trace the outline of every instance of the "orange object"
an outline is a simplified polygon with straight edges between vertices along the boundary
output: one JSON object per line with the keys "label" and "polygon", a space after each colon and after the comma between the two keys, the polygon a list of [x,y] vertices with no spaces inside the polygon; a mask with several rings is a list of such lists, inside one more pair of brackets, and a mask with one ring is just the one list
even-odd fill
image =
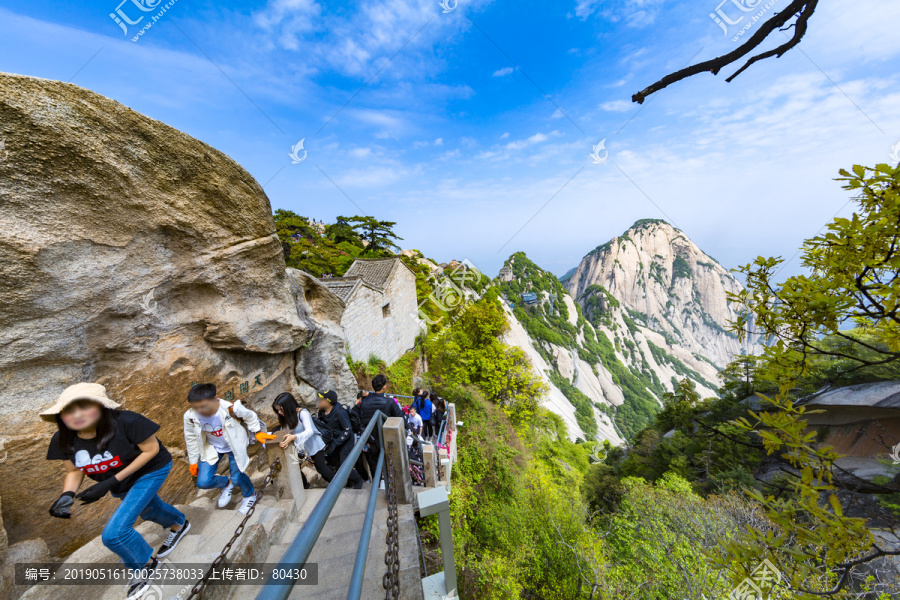
{"label": "orange object", "polygon": [[199,468],[199,464],[198,463],[194,463],[189,466],[189,470],[192,476],[197,477],[198,477]]}
{"label": "orange object", "polygon": [[276,435],[266,433],[261,431],[254,434],[257,441],[263,444],[267,441],[276,439]]}

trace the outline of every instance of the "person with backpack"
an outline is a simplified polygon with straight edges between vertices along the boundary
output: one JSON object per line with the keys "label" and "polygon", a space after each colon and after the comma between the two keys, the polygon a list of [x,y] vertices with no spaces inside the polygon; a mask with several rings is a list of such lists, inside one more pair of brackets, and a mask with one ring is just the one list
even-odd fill
{"label": "person with backpack", "polygon": [[414,400],[409,408],[415,408],[422,422],[422,429],[419,433],[428,440],[434,435],[431,419],[433,414],[433,404],[429,397],[429,392],[420,388],[414,391]]}
{"label": "person with backpack", "polygon": [[[353,409],[358,412],[360,424],[363,429],[367,426],[374,415],[379,411],[387,417],[398,417],[405,420],[405,415],[403,411],[395,400],[386,396],[382,392],[387,384],[387,378],[382,374],[377,374],[372,381],[373,393],[364,393],[360,401]],[[367,449],[364,453],[371,473],[375,472],[380,451],[379,437],[377,431],[373,431],[367,442]]]}
{"label": "person with backpack", "polygon": [[[351,452],[355,441],[350,414],[338,401],[337,393],[332,390],[324,392],[319,392],[317,401],[318,411],[314,424],[321,433],[326,444],[325,453],[327,462],[336,471],[344,463]],[[356,489],[362,489],[363,480],[354,468],[350,470],[347,486]]]}
{"label": "person with backpack", "polygon": [[[314,424],[309,410],[299,405],[293,395],[289,393],[282,393],[277,396],[273,402],[272,407],[279,421],[280,429],[286,433],[279,444],[284,450],[292,443],[298,453],[309,457],[312,461],[316,470],[325,481],[330,483],[334,476],[334,471],[329,467],[326,455],[326,445],[322,435]],[[305,487],[309,487],[307,480],[301,469],[301,473]]]}
{"label": "person with backpack", "polygon": [[441,443],[441,431],[447,416],[446,407],[446,403],[442,397],[435,397],[434,402],[434,409],[432,415],[432,419],[433,435],[437,444]]}
{"label": "person with backpack", "polygon": [[[250,442],[248,431],[254,435],[257,442],[264,443],[277,437],[263,432],[261,423],[255,412],[244,407],[239,400],[233,403],[217,398],[215,385],[210,382],[193,385],[187,398],[191,406],[185,413],[183,419],[183,428],[191,474],[197,478],[196,486],[201,489],[222,489],[217,505],[222,509],[230,502],[235,484],[240,488],[243,499],[237,510],[241,514],[247,514],[256,502],[257,498],[252,482],[246,472],[250,462],[247,447]],[[227,456],[230,477],[216,475],[219,463]]]}
{"label": "person with backpack", "polygon": [[[47,460],[62,460],[66,471],[62,494],[50,508],[50,516],[69,520],[75,498],[83,505],[98,501],[108,493],[121,501],[102,531],[102,543],[121,558],[126,568],[134,570],[137,574],[126,586],[126,600],[135,600],[143,595],[151,586],[158,569],[158,560],[171,552],[190,529],[190,523],[181,511],[162,501],[158,493],[172,467],[172,456],[156,436],[161,426],[141,415],[127,410],[119,410],[119,404],[108,398],[105,386],[94,383],[78,383],[67,388],[52,407],[40,413],[42,419],[56,424],[59,430],[53,435],[47,454]],[[161,525],[168,535],[154,557],[152,549],[134,527],[138,517]],[[76,495],[85,475],[95,483]]]}

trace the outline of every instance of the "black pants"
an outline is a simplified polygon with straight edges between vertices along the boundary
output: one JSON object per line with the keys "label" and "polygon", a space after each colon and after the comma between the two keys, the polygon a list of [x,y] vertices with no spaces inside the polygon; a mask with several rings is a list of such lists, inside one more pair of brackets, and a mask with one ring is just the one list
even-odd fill
{"label": "black pants", "polygon": [[[346,460],[353,448],[353,444],[350,439],[341,446],[334,450],[331,454],[327,456],[327,461],[336,471]],[[363,481],[355,469],[351,469],[348,481],[348,485],[357,485]],[[320,454],[325,454],[323,450]]]}
{"label": "black pants", "polygon": [[327,460],[324,449],[313,456],[312,459],[316,470],[326,482],[330,482],[333,478],[335,473],[329,466]]}
{"label": "black pants", "polygon": [[427,439],[434,435],[433,421],[430,419],[426,421],[423,421],[423,430],[422,435]]}
{"label": "black pants", "polygon": [[[328,464],[324,449],[315,454],[312,458],[313,463],[316,470],[325,481],[330,483],[334,476],[335,472]],[[301,474],[303,482],[305,488],[309,488],[309,483],[301,467]]]}

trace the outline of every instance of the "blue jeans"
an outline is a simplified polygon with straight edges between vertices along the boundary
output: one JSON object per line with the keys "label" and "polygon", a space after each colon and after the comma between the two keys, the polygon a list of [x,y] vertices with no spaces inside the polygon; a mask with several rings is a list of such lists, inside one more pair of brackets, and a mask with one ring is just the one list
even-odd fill
{"label": "blue jeans", "polygon": [[102,542],[109,549],[119,555],[127,568],[138,569],[143,567],[151,558],[153,550],[133,527],[139,515],[143,520],[155,522],[165,528],[170,528],[175,525],[183,525],[187,519],[182,512],[161,500],[157,493],[172,468],[171,462],[164,467],[146,474],[137,479],[129,490],[123,494],[113,493],[114,497],[121,499],[121,503],[107,523],[102,533]]}
{"label": "blue jeans", "polygon": [[197,486],[202,489],[218,489],[225,488],[229,482],[229,478],[215,474],[223,457],[228,456],[230,476],[230,481],[241,489],[243,497],[251,497],[254,493],[254,487],[249,477],[245,473],[241,472],[234,457],[233,452],[226,453],[228,454],[218,453],[218,459],[213,465],[201,460],[199,463],[198,471]]}

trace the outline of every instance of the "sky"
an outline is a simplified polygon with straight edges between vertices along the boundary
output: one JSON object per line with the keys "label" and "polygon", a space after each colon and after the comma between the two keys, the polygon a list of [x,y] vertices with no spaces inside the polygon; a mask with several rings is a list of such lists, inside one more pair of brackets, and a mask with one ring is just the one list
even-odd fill
{"label": "sky", "polygon": [[643,218],[662,218],[672,223],[729,269],[764,255],[790,259],[781,276],[801,272],[796,248],[836,216],[852,213],[851,197],[833,178],[851,165],[896,162],[900,149],[900,2],[865,0],[822,2],[799,49],[756,64],[729,84],[722,75],[703,74],[675,84],[637,106],[630,96],[673,70],[731,51],[785,0],[619,0],[523,0],[370,0],[364,3],[305,0],[202,1],[198,0],[73,0],[66,2],[0,0],[0,71],[73,82],[181,130],[231,156],[262,184],[273,206],[329,222],[339,215],[364,214],[395,222],[402,248],[416,248],[440,262],[467,259],[488,274],[495,274],[509,255],[522,250],[539,265],[561,276],[591,250]]}

